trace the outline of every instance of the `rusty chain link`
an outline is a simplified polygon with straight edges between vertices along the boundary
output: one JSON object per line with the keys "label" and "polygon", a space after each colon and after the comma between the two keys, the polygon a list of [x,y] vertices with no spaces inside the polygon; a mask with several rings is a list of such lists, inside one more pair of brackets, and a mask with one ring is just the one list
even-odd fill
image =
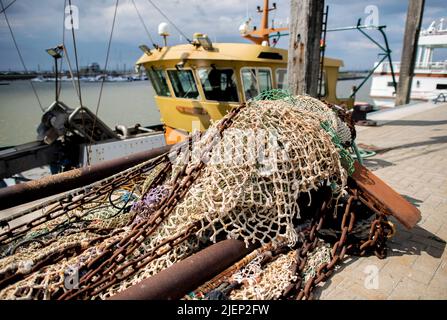
{"label": "rusty chain link", "polygon": [[[318,266],[315,274],[304,283],[304,273],[309,254],[317,248],[320,240],[319,232],[323,227],[328,218],[327,212],[332,200],[328,197],[323,201],[312,220],[309,228],[301,232],[302,240],[296,250],[296,262],[291,267],[296,280],[283,291],[281,299],[312,299],[312,291],[318,284],[327,280],[333,273],[337,264],[343,261],[346,254],[365,255],[372,250],[380,259],[386,256],[386,240],[394,232],[386,216],[386,208],[381,207],[379,203],[355,188],[350,187],[340,225],[340,235],[331,248],[331,260]],[[170,252],[176,246],[190,238],[198,228],[197,224],[190,225],[187,229],[163,240],[148,252],[133,258],[126,260],[160,225],[184,197],[189,188],[200,175],[205,165],[204,160],[193,165],[186,163],[172,180],[172,187],[150,218],[132,226],[130,232],[119,239],[107,245],[99,255],[79,270],[81,275],[78,287],[64,291],[57,290],[51,298],[63,299],[86,298],[100,294],[118,282],[128,278],[152,261]],[[148,162],[144,165],[118,174],[91,185],[51,202],[45,202],[46,207],[52,205],[44,214],[24,224],[11,228],[0,234],[0,245],[4,245],[16,240],[33,228],[56,218],[67,215],[69,219],[80,220],[81,216],[69,216],[70,211],[80,208],[85,204],[108,195],[117,188],[130,183],[143,174],[164,163],[164,166],[149,186],[149,190],[165,181],[172,170],[172,165],[167,154]],[[349,237],[358,219],[353,206],[354,201],[359,202],[376,215],[370,226],[367,239],[352,241]],[[245,104],[234,109],[217,126],[216,136],[220,136],[232,123],[234,119]],[[45,263],[58,261],[77,248],[57,253],[49,259],[45,259]],[[268,251],[271,255],[262,260],[263,264],[273,261],[285,247],[281,247],[274,252]],[[202,152],[199,159],[203,160],[209,153],[214,145],[210,144]],[[191,148],[192,140],[191,135],[185,143]],[[90,241],[99,241],[101,237]],[[35,211],[37,207],[31,209]]]}
{"label": "rusty chain link", "polygon": [[[156,210],[147,221],[143,221],[133,227],[131,232],[117,243],[109,244],[102,253],[81,270],[84,274],[80,279],[78,289],[72,288],[56,298],[61,299],[85,298],[91,295],[95,295],[108,288],[115,283],[131,276],[141,268],[154,259],[170,251],[173,248],[168,244],[168,248],[159,255],[157,250],[163,246],[177,240],[185,241],[192,233],[196,226],[192,226],[176,237],[166,239],[156,246],[155,249],[138,258],[125,263],[120,267],[120,263],[143,243],[157,228],[174,209],[178,202],[182,200],[192,183],[197,179],[205,165],[205,161],[200,161],[191,168],[189,164],[185,163],[180,171],[176,173],[169,193],[163,200]],[[217,129],[216,136],[221,136],[224,130],[231,126],[233,119],[246,104],[243,104],[231,110],[228,115],[218,124]],[[211,150],[214,145],[209,145],[202,151],[199,159],[203,160]],[[165,168],[154,180],[153,184],[163,181],[164,175],[169,171]],[[133,267],[131,271],[127,272],[118,279],[118,273],[129,267]],[[185,143],[191,146],[192,140],[191,135]]]}
{"label": "rusty chain link", "polygon": [[[364,197],[359,197],[357,189],[350,189],[351,193],[348,198],[342,218],[340,228],[341,234],[337,241],[333,244],[331,251],[331,260],[318,266],[316,274],[303,283],[303,276],[307,260],[307,254],[316,249],[318,242],[317,232],[321,229],[326,218],[324,214],[326,203],[324,201],[322,207],[319,211],[320,220],[312,222],[309,233],[305,233],[306,237],[300,248],[296,249],[297,264],[292,265],[292,271],[296,277],[295,282],[290,284],[283,292],[281,298],[284,299],[289,299],[293,298],[299,300],[307,299],[312,299],[312,291],[318,284],[327,280],[333,273],[337,264],[343,261],[346,254],[356,255],[365,255],[367,251],[371,251],[382,260],[386,255],[386,241],[390,234],[386,229],[389,227],[385,213],[374,207],[374,203],[368,200]],[[352,231],[356,221],[356,216],[352,206],[354,200],[359,200],[375,213],[376,218],[372,221],[369,232],[368,239],[356,242],[348,241],[348,235]]]}

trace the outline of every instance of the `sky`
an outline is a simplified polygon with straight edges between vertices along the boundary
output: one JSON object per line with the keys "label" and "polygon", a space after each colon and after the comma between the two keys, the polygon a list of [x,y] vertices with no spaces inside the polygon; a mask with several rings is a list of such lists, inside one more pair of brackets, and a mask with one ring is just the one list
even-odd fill
{"label": "sky", "polygon": [[[260,15],[255,11],[258,5],[262,6],[263,1],[259,0],[152,0],[190,39],[195,32],[207,33],[213,42],[248,42],[239,35],[238,28],[249,16],[255,26],[260,24]],[[66,0],[18,0],[6,11],[26,65],[29,70],[50,70],[53,62],[44,50],[62,43],[64,24],[67,15],[64,11]],[[400,60],[408,0],[325,0],[329,8],[328,29],[356,25],[358,18],[371,22],[371,5],[377,9],[378,24],[385,25],[393,60]],[[84,66],[94,61],[104,67],[116,0],[72,0],[72,4],[79,9],[79,28],[75,31],[80,66]],[[119,0],[116,22],[110,53],[109,69],[131,69],[141,53],[138,45],[151,43],[139,19],[131,0]],[[344,60],[345,70],[363,70],[371,68],[378,59],[379,49],[356,30],[339,32],[328,32],[326,56]],[[0,14],[0,70],[23,70],[5,21],[5,16]],[[168,21],[146,0],[134,0],[155,42],[161,44],[163,40],[157,33],[159,23]],[[446,0],[426,0],[422,27],[426,28],[434,19],[447,18]],[[277,10],[271,12],[270,19],[275,19],[275,26],[285,25],[290,15],[290,0],[277,0]],[[170,45],[184,43],[185,39],[170,25],[171,36],[167,39]],[[73,54],[71,30],[65,29],[65,42],[69,52]],[[377,31],[371,30],[367,32],[383,44],[383,40]],[[288,37],[283,37],[277,46],[283,48],[288,48]],[[442,51],[434,57],[447,59],[447,52]],[[5,6],[14,0],[1,0]]]}

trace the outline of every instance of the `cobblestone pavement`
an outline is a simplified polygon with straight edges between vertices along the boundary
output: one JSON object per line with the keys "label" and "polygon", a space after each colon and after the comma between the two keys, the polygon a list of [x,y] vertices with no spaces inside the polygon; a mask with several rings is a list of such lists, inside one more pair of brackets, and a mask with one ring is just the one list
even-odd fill
{"label": "cobblestone pavement", "polygon": [[447,299],[447,252],[446,248],[447,232],[447,103],[425,112],[416,114],[376,127],[361,128],[358,133],[357,144],[373,145],[381,149],[376,155],[365,160],[365,165],[397,191],[418,207],[422,214],[422,219],[414,229],[408,231],[394,220],[398,227],[398,233],[388,243],[388,258],[381,260],[374,256],[366,258],[348,257],[331,279],[317,289],[316,293],[319,299]]}

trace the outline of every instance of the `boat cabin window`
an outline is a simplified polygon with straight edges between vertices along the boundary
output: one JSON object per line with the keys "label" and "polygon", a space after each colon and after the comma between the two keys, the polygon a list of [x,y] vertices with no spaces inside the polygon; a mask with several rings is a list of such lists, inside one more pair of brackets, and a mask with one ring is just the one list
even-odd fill
{"label": "boat cabin window", "polygon": [[437,90],[443,90],[447,89],[447,84],[437,84],[436,87]]}
{"label": "boat cabin window", "polygon": [[272,82],[271,73],[269,69],[254,68],[243,68],[241,71],[242,80],[245,97],[246,100],[253,98],[263,91],[272,89]]}
{"label": "boat cabin window", "polygon": [[238,100],[237,86],[233,70],[231,69],[202,68],[198,69],[198,74],[202,85],[206,100],[224,101],[233,102],[237,102]]}
{"label": "boat cabin window", "polygon": [[198,99],[199,95],[193,74],[191,70],[167,70],[168,74],[176,97],[181,98]]}
{"label": "boat cabin window", "polygon": [[259,91],[262,92],[266,90],[271,90],[272,88],[272,80],[270,70],[266,69],[258,69],[258,75],[259,87]]}
{"label": "boat cabin window", "polygon": [[245,99],[248,100],[257,96],[259,92],[257,86],[256,73],[256,69],[242,69],[241,74],[242,74],[243,90],[244,88]]}
{"label": "boat cabin window", "polygon": [[149,69],[148,71],[148,75],[153,87],[155,91],[158,96],[171,96],[171,94],[169,90],[164,72],[161,70],[153,69]]}
{"label": "boat cabin window", "polygon": [[288,86],[287,81],[287,69],[277,69],[276,72],[276,76],[277,88],[280,89],[287,89]]}

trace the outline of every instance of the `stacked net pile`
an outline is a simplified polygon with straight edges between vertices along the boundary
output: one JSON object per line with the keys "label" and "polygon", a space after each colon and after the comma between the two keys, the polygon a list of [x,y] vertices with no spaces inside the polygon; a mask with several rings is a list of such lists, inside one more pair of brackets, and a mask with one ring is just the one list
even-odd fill
{"label": "stacked net pile", "polygon": [[[324,185],[332,185],[335,198],[339,196],[345,187],[347,174],[341,163],[337,146],[332,142],[332,138],[321,126],[322,120],[337,124],[332,111],[318,100],[307,97],[297,97],[292,100],[254,101],[240,111],[222,137],[216,137],[215,127],[211,127],[203,137],[181,153],[174,161],[173,176],[186,164],[186,171],[195,166],[201,161],[206,161],[206,166],[197,180],[187,192],[184,199],[160,226],[152,236],[145,240],[143,254],[153,250],[165,239],[198,224],[200,229],[187,241],[178,246],[172,251],[146,266],[134,275],[107,291],[106,296],[112,295],[152,275],[191,254],[201,241],[231,238],[244,240],[247,244],[256,242],[267,243],[281,236],[291,247],[296,243],[297,237],[293,221],[301,217],[298,202],[300,195],[315,190]],[[212,144],[211,152],[206,152]]]}
{"label": "stacked net pile", "polygon": [[[347,174],[341,163],[337,147],[332,143],[331,136],[320,126],[323,119],[332,112],[326,107],[326,115],[322,111],[325,106],[315,99],[306,97],[296,97],[294,103],[281,100],[271,101],[253,101],[239,113],[232,126],[214,146],[210,157],[201,177],[189,190],[183,202],[178,205],[175,213],[192,221],[196,220],[201,222],[201,234],[211,230],[212,241],[222,232],[231,238],[242,239],[248,244],[257,241],[264,243],[272,241],[279,235],[284,236],[292,246],[297,241],[292,219],[300,219],[298,202],[300,195],[317,189],[323,185],[334,185],[334,196],[338,196],[345,187]],[[192,157],[191,165],[198,160]]]}
{"label": "stacked net pile", "polygon": [[[349,128],[327,105],[315,99],[305,96],[292,97],[281,92],[278,100],[268,99],[251,101],[235,115],[226,129],[219,131],[219,127],[225,119],[213,125],[209,130],[190,145],[186,144],[179,154],[172,160],[172,173],[146,192],[142,192],[137,202],[130,201],[128,212],[119,214],[121,223],[106,224],[108,234],[78,234],[74,242],[84,241],[83,246],[55,263],[46,265],[32,273],[26,266],[26,260],[33,259],[32,246],[27,247],[26,256],[20,257],[21,252],[16,252],[1,259],[0,266],[8,267],[19,260],[26,276],[22,279],[3,288],[0,292],[0,298],[54,298],[53,293],[81,290],[90,283],[81,281],[80,288],[67,288],[63,276],[69,270],[82,270],[87,273],[94,260],[107,250],[121,250],[126,239],[137,233],[142,240],[130,248],[120,262],[104,266],[105,271],[89,278],[96,282],[109,275],[118,275],[120,280],[90,294],[89,298],[107,298],[157,273],[211,243],[226,238],[241,239],[248,245],[255,242],[262,244],[280,242],[291,247],[300,239],[295,226],[302,217],[298,203],[305,193],[308,197],[312,191],[330,185],[335,199],[341,197],[345,189],[349,170],[349,162],[343,161],[343,148],[352,138]],[[269,265],[265,272],[271,275],[264,278],[264,287],[272,277],[278,279],[277,289],[257,289],[251,286],[240,294],[236,292],[234,298],[276,298],[280,290],[294,275],[281,270],[294,261],[291,254],[279,258]],[[184,186],[182,199],[166,217],[157,217],[159,207],[179,186]],[[188,184],[189,174],[204,164],[193,184]],[[105,219],[96,218],[103,226]],[[120,199],[126,204],[129,199],[124,197]],[[274,276],[282,272],[284,277]]]}

